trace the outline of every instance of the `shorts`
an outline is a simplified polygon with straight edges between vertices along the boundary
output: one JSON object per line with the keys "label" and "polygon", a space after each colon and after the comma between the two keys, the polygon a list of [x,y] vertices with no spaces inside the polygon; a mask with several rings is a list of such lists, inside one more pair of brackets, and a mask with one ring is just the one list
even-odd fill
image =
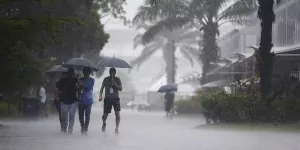
{"label": "shorts", "polygon": [[121,111],[120,99],[119,98],[115,99],[106,99],[108,98],[104,99],[104,113],[111,113],[112,107],[113,107],[115,112],[117,112]]}

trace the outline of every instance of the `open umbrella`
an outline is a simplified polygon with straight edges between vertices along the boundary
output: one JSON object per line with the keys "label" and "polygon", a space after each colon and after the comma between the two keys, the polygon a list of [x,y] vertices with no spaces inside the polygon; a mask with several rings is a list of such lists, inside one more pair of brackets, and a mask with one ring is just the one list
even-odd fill
{"label": "open umbrella", "polygon": [[64,67],[60,65],[55,65],[57,66],[54,66],[47,70],[46,73],[50,73],[63,72],[67,72],[67,68]]}
{"label": "open umbrella", "polygon": [[122,68],[131,68],[131,66],[125,61],[119,58],[113,57],[104,57],[102,61],[99,62],[99,65],[102,66],[107,67]]}
{"label": "open umbrella", "polygon": [[88,67],[93,71],[97,71],[98,69],[94,63],[87,59],[83,58],[74,58],[70,59],[65,63],[61,66],[68,68],[72,68],[78,70],[83,70],[84,67]]}
{"label": "open umbrella", "polygon": [[173,92],[178,90],[178,85],[176,84],[167,84],[169,85],[165,85],[159,88],[158,92],[162,93],[169,92]]}

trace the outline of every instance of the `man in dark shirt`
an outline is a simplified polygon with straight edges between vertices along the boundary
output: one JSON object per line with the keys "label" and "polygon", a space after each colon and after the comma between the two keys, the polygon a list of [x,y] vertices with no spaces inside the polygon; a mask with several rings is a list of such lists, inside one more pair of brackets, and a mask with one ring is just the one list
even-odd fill
{"label": "man in dark shirt", "polygon": [[59,85],[59,89],[61,92],[60,100],[61,104],[62,130],[65,134],[67,132],[71,134],[73,132],[73,128],[76,110],[78,106],[77,101],[78,103],[77,92],[77,87],[78,79],[74,77],[74,69],[69,68],[67,72],[67,77],[63,78],[60,83]]}
{"label": "man in dark shirt", "polygon": [[55,97],[54,104],[57,110],[59,117],[60,124],[61,128],[61,131],[63,131],[62,123],[61,112],[61,101],[60,103],[61,96],[61,92],[59,88],[60,88],[60,84],[66,76],[66,74],[67,73],[63,72],[62,76],[59,81],[56,82],[56,86]]}
{"label": "man in dark shirt", "polygon": [[109,72],[110,74],[110,76],[106,77],[103,81],[100,93],[99,101],[102,101],[103,90],[105,89],[104,108],[104,112],[102,117],[103,123],[102,127],[102,131],[105,132],[106,126],[106,120],[113,107],[115,112],[116,118],[116,124],[115,133],[119,133],[120,113],[121,108],[120,104],[119,91],[122,91],[122,86],[120,78],[116,77],[116,69],[114,68],[110,68]]}

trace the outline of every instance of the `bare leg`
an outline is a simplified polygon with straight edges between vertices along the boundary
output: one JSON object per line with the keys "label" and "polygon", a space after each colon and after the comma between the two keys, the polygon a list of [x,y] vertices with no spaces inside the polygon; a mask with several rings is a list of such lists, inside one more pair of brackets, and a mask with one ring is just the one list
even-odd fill
{"label": "bare leg", "polygon": [[115,111],[116,121],[116,127],[115,132],[118,133],[119,131],[120,117],[120,113],[118,110],[116,113]]}
{"label": "bare leg", "polygon": [[108,115],[108,113],[104,113],[102,117],[103,124],[102,127],[102,132],[105,132],[106,126],[106,122]]}

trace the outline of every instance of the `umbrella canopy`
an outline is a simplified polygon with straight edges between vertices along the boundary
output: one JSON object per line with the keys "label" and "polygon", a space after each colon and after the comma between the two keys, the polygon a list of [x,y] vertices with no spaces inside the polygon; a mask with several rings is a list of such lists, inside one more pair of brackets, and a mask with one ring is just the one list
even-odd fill
{"label": "umbrella canopy", "polygon": [[164,93],[165,92],[173,92],[178,90],[178,85],[176,84],[167,84],[169,85],[165,85],[159,88],[158,92]]}
{"label": "umbrella canopy", "polygon": [[113,57],[104,57],[102,61],[99,62],[99,65],[102,66],[107,67],[122,68],[131,68],[131,67],[126,61],[119,58]]}
{"label": "umbrella canopy", "polygon": [[50,73],[63,72],[67,72],[67,68],[64,67],[60,65],[55,65],[57,66],[54,66],[46,71],[46,73]]}
{"label": "umbrella canopy", "polygon": [[89,67],[92,71],[96,71],[98,70],[95,64],[89,60],[88,59],[80,58],[73,58],[71,59],[70,59],[65,63],[61,66],[68,68],[72,68],[78,70],[83,70],[84,67]]}

